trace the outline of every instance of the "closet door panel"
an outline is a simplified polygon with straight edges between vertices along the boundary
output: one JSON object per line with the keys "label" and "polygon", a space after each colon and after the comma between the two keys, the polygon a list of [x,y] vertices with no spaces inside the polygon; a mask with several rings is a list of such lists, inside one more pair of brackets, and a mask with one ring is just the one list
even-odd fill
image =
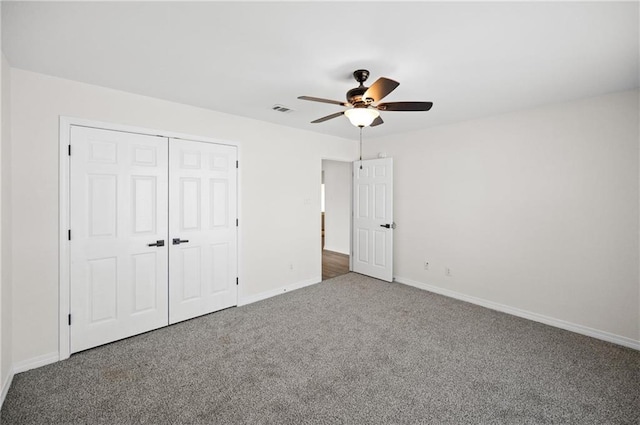
{"label": "closet door panel", "polygon": [[237,229],[236,225],[237,209],[237,190],[236,147],[177,139],[170,139],[169,194],[169,213],[170,219],[169,230],[171,241],[169,256],[170,275],[169,322],[173,323],[237,305]]}
{"label": "closet door panel", "polygon": [[160,240],[167,241],[168,227],[168,138],[75,126],[71,128],[70,187],[70,305],[71,321],[70,332],[71,352],[76,352],[168,325],[168,246],[148,246]]}

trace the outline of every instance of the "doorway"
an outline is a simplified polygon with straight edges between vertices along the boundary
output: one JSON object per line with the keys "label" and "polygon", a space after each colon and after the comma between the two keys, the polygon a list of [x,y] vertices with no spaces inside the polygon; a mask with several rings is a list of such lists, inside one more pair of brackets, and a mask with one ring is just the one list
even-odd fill
{"label": "doorway", "polygon": [[352,163],[343,161],[322,160],[321,199],[321,224],[322,262],[322,279],[325,280],[348,273],[350,269],[351,235],[351,207]]}

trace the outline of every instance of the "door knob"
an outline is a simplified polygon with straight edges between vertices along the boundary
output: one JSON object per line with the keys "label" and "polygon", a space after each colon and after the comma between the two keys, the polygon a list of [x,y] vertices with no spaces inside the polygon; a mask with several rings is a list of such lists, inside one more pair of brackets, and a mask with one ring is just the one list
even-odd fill
{"label": "door knob", "polygon": [[188,240],[182,240],[178,238],[174,238],[173,241],[173,245],[178,245],[182,243],[187,243],[190,241]]}
{"label": "door knob", "polygon": [[389,229],[389,228],[394,229],[396,228],[396,226],[395,222],[391,224],[381,224],[380,227],[383,227]]}
{"label": "door knob", "polygon": [[152,243],[147,245],[150,247],[151,247],[155,246],[160,247],[164,246],[164,240],[157,240],[156,243]]}

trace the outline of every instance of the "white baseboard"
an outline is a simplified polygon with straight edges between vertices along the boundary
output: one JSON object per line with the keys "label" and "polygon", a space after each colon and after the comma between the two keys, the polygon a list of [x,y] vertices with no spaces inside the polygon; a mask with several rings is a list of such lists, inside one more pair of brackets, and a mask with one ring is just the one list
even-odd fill
{"label": "white baseboard", "polygon": [[349,255],[349,250],[347,250],[335,249],[326,245],[325,245],[323,249],[324,250],[333,252],[345,255]]}
{"label": "white baseboard", "polygon": [[58,352],[52,352],[47,354],[46,354],[22,361],[17,363],[13,365],[13,373],[15,374],[50,364],[56,362],[60,360]]}
{"label": "white baseboard", "polygon": [[530,320],[542,323],[559,328],[599,339],[637,350],[640,350],[640,341],[619,335],[573,323],[506,305],[467,295],[458,292],[405,278],[396,276],[394,281],[407,285],[463,301]]}
{"label": "white baseboard", "polygon": [[238,306],[242,306],[256,302],[276,296],[288,292],[308,286],[321,282],[322,278],[320,277],[316,277],[301,281],[257,294],[245,297],[240,298],[238,302]]}
{"label": "white baseboard", "polygon": [[8,375],[3,383],[2,382],[2,387],[0,395],[0,409],[1,409],[7,394],[12,382],[14,374],[14,370],[10,369]]}

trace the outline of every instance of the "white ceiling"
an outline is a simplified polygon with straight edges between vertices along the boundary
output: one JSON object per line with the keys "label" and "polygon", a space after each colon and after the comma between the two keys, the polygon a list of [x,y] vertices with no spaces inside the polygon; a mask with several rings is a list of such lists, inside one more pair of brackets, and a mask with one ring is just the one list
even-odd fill
{"label": "white ceiling", "polygon": [[[371,70],[370,83],[382,75],[402,83],[385,101],[434,101],[431,112],[382,112],[386,124],[365,130],[366,137],[371,138],[611,92],[639,87],[639,2],[614,3],[608,2],[491,2],[454,3],[422,2],[257,2],[144,2],[140,3],[52,2],[2,2],[2,49],[10,63],[14,67],[285,125],[352,139],[357,138],[357,130],[343,117],[319,124],[309,124],[311,120],[342,110],[339,106],[297,100],[297,96],[305,95],[343,100],[347,90],[357,85],[350,73],[361,67]],[[295,109],[286,115],[270,110],[275,103]]]}

